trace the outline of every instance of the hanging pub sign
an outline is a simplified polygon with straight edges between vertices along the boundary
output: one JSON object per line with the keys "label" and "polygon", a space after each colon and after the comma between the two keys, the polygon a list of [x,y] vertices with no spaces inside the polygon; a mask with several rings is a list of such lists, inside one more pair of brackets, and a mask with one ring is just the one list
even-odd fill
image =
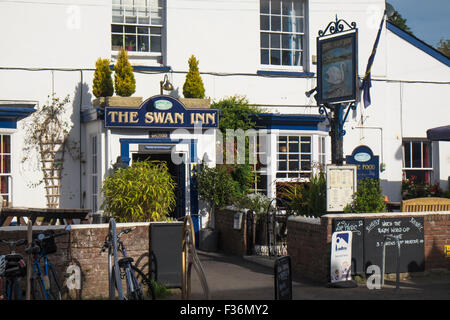
{"label": "hanging pub sign", "polygon": [[317,89],[318,93],[317,98],[319,104],[330,104],[356,101],[358,92],[357,87],[357,73],[358,69],[357,54],[357,28],[350,32],[331,37],[317,37]]}
{"label": "hanging pub sign", "polygon": [[213,109],[188,109],[178,100],[169,96],[159,95],[150,98],[143,102],[138,108],[121,107],[105,107],[105,127],[112,128],[164,128],[168,129],[185,128],[193,128],[201,125],[202,128],[217,128],[219,123],[219,110]]}
{"label": "hanging pub sign", "polygon": [[372,151],[369,147],[364,145],[360,145],[354,149],[351,155],[346,157],[346,163],[349,164],[356,165],[357,169],[357,180],[359,181],[363,179],[368,178],[379,179],[379,156],[375,156]]}

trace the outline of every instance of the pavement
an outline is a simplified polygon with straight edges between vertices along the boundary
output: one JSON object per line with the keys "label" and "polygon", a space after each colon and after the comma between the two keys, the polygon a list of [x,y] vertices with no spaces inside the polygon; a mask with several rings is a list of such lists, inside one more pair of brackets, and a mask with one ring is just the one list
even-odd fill
{"label": "pavement", "polygon": [[[251,256],[241,257],[214,252],[197,251],[205,273],[212,300],[274,300],[274,281],[273,260],[268,258]],[[385,280],[385,284],[379,289],[369,289],[364,281],[359,281],[358,286],[354,288],[332,288],[323,283],[316,282],[293,275],[292,288],[293,300],[450,300],[450,273],[448,269],[440,273],[432,273],[424,275],[420,275],[401,280],[399,289],[397,291],[395,277],[391,280]],[[191,300],[204,300],[205,298],[199,279],[193,267],[191,279]],[[181,300],[181,291],[178,289],[173,289],[167,300]]]}

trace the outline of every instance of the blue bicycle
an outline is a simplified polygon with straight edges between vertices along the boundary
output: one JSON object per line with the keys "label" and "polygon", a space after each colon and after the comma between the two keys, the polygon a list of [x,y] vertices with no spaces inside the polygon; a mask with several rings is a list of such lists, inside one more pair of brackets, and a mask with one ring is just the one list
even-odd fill
{"label": "blue bicycle", "polygon": [[[55,242],[55,238],[69,234],[66,232],[57,234],[52,230],[47,230],[42,233],[33,236],[32,245],[25,250],[28,254],[33,254],[33,272],[31,280],[31,293],[34,300],[62,300],[61,286],[57,278],[54,267],[48,259],[47,255],[57,252],[57,247]],[[66,231],[70,230],[69,224],[65,229]]]}

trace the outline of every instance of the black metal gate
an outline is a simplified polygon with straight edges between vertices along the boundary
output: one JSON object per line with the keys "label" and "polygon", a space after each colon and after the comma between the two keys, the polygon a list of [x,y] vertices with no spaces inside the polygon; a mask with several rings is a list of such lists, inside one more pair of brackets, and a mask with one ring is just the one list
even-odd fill
{"label": "black metal gate", "polygon": [[274,256],[282,256],[287,255],[287,220],[290,214],[286,211],[286,207],[280,206],[276,203],[283,202],[282,200],[274,203],[275,200],[281,200],[279,199],[273,199],[270,203],[265,213],[257,214],[251,211],[248,211],[246,216],[247,222],[247,255]]}

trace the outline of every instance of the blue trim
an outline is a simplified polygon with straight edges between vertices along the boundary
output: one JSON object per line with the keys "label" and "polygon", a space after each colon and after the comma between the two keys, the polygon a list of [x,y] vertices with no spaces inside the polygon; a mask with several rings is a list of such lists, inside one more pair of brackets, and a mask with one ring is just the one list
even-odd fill
{"label": "blue trim", "polygon": [[[170,66],[131,66],[133,67],[133,71],[143,71],[160,72],[169,72],[172,70]],[[114,64],[112,64],[109,66],[111,70],[114,70]]]}
{"label": "blue trim", "polygon": [[393,24],[387,21],[386,25],[388,30],[389,30],[404,40],[426,53],[439,61],[443,63],[447,66],[450,66],[450,59],[431,46],[427,44],[421,40],[399,28]]}
{"label": "blue trim", "polygon": [[252,120],[256,122],[256,128],[278,129],[287,130],[324,130],[319,128],[319,124],[327,118],[325,116],[317,115],[313,115],[285,114],[284,115],[278,114],[257,114],[252,116]]}
{"label": "blue trim", "polygon": [[257,75],[264,76],[273,76],[292,77],[299,77],[303,78],[314,77],[315,73],[309,72],[301,72],[281,71],[273,71],[261,70],[257,70]]}
{"label": "blue trim", "polygon": [[143,143],[147,143],[166,144],[168,143],[173,144],[177,144],[181,142],[183,140],[179,139],[161,138],[123,138],[119,139],[120,143],[136,144]]}
{"label": "blue trim", "polygon": [[11,121],[0,119],[0,128],[5,129],[17,129],[17,122],[15,121]]}
{"label": "blue trim", "polygon": [[129,144],[128,142],[124,142],[120,141],[121,149],[121,158],[122,162],[123,162],[127,165],[129,165],[130,160],[129,151]]}

